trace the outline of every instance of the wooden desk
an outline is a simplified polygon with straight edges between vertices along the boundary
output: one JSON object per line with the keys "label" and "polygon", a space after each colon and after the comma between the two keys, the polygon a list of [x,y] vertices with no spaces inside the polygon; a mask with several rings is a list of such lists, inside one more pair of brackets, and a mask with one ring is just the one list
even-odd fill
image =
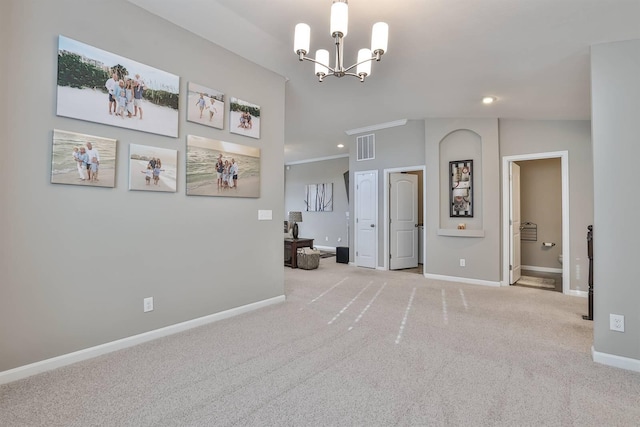
{"label": "wooden desk", "polygon": [[284,238],[284,265],[293,268],[297,268],[297,249],[304,247],[313,247],[313,243],[314,239],[302,238],[294,239]]}

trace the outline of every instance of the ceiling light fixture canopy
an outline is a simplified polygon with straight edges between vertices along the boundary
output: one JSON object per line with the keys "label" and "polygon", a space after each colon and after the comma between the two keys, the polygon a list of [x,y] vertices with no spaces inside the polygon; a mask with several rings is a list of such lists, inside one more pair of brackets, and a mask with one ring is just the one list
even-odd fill
{"label": "ceiling light fixture canopy", "polygon": [[[307,57],[310,45],[310,26],[304,23],[297,24],[295,28],[294,51],[298,56],[300,61],[306,60],[315,63],[315,73],[321,83],[326,76],[342,77],[348,75],[359,78],[362,83],[367,76],[371,75],[371,64],[373,60],[380,61],[382,55],[387,51],[388,39],[388,25],[382,21],[373,25],[371,43],[371,49],[364,48],[359,50],[356,63],[346,68],[343,64],[343,38],[347,36],[348,30],[348,7],[347,0],[334,0],[331,9],[330,34],[334,39],[336,59],[334,68],[329,66],[329,52],[324,49],[317,49],[315,59]],[[349,72],[356,67],[356,72]]]}

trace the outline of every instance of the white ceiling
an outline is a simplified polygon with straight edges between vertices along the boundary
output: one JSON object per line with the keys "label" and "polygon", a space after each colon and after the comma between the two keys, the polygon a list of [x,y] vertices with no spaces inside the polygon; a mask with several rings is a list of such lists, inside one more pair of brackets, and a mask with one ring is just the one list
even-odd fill
{"label": "white ceiling", "polygon": [[[590,45],[640,38],[640,0],[349,0],[349,32],[345,40],[345,65],[354,63],[359,48],[369,47],[371,27],[377,20],[389,23],[389,47],[381,62],[373,64],[371,76],[362,84],[354,77],[330,78],[319,84],[311,63],[298,61],[293,49],[293,31],[299,21],[311,25],[311,51],[322,48],[334,51],[329,31],[330,0],[128,0],[139,6],[287,78],[286,91],[285,160],[291,162],[338,155],[348,152],[335,146],[341,142],[346,144],[354,138],[346,135],[346,130],[404,119],[442,118],[447,117],[545,119],[590,119]],[[485,94],[497,97],[498,103],[486,107],[479,102]],[[214,81],[199,83],[216,87]]]}

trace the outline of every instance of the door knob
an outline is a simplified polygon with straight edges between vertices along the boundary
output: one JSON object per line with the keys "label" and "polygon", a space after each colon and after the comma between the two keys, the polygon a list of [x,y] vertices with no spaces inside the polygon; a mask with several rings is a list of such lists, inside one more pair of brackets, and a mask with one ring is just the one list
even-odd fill
{"label": "door knob", "polygon": [[370,224],[370,228],[371,226],[372,228],[376,226],[374,224]]}

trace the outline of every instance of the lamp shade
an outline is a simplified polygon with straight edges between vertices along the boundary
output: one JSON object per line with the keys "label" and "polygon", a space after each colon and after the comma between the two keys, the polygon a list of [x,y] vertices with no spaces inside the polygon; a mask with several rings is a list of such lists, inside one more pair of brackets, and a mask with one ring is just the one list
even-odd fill
{"label": "lamp shade", "polygon": [[371,51],[375,54],[377,50],[381,55],[387,51],[388,39],[388,24],[383,22],[379,22],[373,25],[372,32]]}
{"label": "lamp shade", "polygon": [[298,211],[290,211],[289,214],[289,221],[297,223],[298,222],[302,222],[302,212]]}
{"label": "lamp shade", "polygon": [[330,34],[333,38],[336,33],[341,33],[343,37],[347,37],[348,27],[348,6],[346,2],[337,2],[332,3],[331,11],[330,30]]}
{"label": "lamp shade", "polygon": [[306,55],[309,51],[310,43],[310,26],[304,23],[300,23],[295,26],[294,41],[294,51],[297,55],[302,50]]}
{"label": "lamp shade", "polygon": [[326,75],[330,74],[328,68],[329,63],[329,51],[324,49],[320,49],[316,51],[315,61],[316,59],[315,68],[315,74],[317,75],[321,74]]}
{"label": "lamp shade", "polygon": [[372,59],[371,51],[365,48],[359,50],[358,53],[357,61],[359,64],[357,67],[356,75],[362,75],[369,76],[371,73],[371,57]]}

